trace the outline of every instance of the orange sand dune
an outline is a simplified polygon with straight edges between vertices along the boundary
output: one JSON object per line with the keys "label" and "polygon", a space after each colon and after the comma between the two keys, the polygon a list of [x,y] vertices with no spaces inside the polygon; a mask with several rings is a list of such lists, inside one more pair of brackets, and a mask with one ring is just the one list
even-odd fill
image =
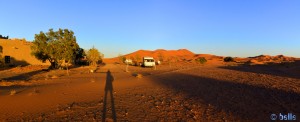
{"label": "orange sand dune", "polygon": [[[131,58],[136,59],[137,57],[141,58],[145,56],[150,56],[156,58],[154,59],[159,59],[159,57],[163,57],[164,60],[167,60],[171,58],[177,58],[178,60],[187,59],[192,59],[195,55],[194,53],[186,49],[172,50],[170,50],[158,49],[153,51],[149,50],[139,50],[129,54],[124,55],[125,57],[129,59]],[[119,58],[117,57],[113,58],[110,58],[104,59],[104,62],[109,63],[118,62],[119,60]]]}
{"label": "orange sand dune", "polygon": [[[162,57],[164,61],[171,60],[183,61],[183,60],[187,61],[191,61],[196,59],[200,57],[203,57],[207,59],[207,60],[218,61],[218,62],[223,60],[224,57],[222,56],[218,56],[210,54],[196,54],[186,49],[172,50],[171,50],[158,49],[153,51],[149,50],[140,50],[124,55],[127,59],[136,59],[137,57],[141,58],[145,56],[149,56],[153,57],[157,60],[159,60],[161,56]],[[281,55],[272,56],[268,55],[258,55],[260,56],[249,57],[247,58],[235,57],[235,61],[238,62],[251,62],[255,64],[262,64],[270,62],[280,63],[281,62],[292,62],[296,60],[297,60],[297,58]],[[106,63],[110,63],[119,62],[119,57],[114,57],[116,58],[108,58],[104,59],[105,64]]]}
{"label": "orange sand dune", "polygon": [[186,49],[173,50],[169,50],[160,49],[152,51],[146,50],[139,50],[135,52],[125,55],[125,57],[131,58],[130,57],[142,56],[140,57],[146,56],[150,56],[156,58],[160,57],[161,56],[165,57],[163,58],[176,57],[180,57],[184,58],[189,57],[193,57],[195,54],[192,52]]}

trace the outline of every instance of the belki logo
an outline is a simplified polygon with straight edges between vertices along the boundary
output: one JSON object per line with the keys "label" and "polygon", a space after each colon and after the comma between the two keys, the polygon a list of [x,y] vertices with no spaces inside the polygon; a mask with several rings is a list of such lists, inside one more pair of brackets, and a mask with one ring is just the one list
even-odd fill
{"label": "belki logo", "polygon": [[288,113],[287,115],[279,113],[279,120],[296,120],[296,115],[291,114],[293,113]]}
{"label": "belki logo", "polygon": [[292,113],[285,114],[279,113],[278,116],[275,114],[271,114],[270,119],[273,120],[284,120],[291,121],[296,120],[296,115]]}

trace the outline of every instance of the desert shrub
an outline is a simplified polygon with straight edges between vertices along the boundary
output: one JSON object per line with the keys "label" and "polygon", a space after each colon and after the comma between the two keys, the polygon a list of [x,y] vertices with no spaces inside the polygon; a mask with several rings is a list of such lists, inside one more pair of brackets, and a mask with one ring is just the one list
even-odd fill
{"label": "desert shrub", "polygon": [[203,64],[207,62],[206,58],[202,57],[201,57],[197,59],[196,58],[196,62]]}
{"label": "desert shrub", "polygon": [[224,62],[234,62],[234,59],[231,57],[225,57],[224,60]]}
{"label": "desert shrub", "polygon": [[142,74],[138,73],[134,73],[131,75],[138,78],[142,78],[144,76]]}
{"label": "desert shrub", "polygon": [[14,95],[18,92],[15,90],[11,90],[10,93],[10,95]]}

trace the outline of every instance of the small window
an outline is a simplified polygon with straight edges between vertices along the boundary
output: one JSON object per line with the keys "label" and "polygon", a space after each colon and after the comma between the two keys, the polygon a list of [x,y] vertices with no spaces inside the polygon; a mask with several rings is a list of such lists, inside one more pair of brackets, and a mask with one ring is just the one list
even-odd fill
{"label": "small window", "polygon": [[5,62],[6,64],[10,63],[10,56],[5,56]]}

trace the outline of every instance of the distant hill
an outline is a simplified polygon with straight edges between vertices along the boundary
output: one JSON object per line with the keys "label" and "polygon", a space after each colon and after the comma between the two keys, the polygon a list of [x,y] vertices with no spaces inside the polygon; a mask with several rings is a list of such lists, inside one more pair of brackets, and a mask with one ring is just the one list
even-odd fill
{"label": "distant hill", "polygon": [[[162,57],[165,60],[177,58],[178,60],[189,59],[193,58],[195,55],[194,53],[186,49],[172,50],[171,50],[158,49],[153,51],[151,50],[140,50],[127,54],[123,55],[128,59],[136,59],[137,57],[142,58],[146,56],[154,57],[157,60],[161,59],[158,57]],[[117,57],[113,58],[110,58],[104,59],[104,62],[110,63],[114,62],[118,62],[119,60],[119,58]]]}
{"label": "distant hill", "polygon": [[158,49],[153,51],[147,50],[139,50],[129,54],[125,55],[123,55],[127,58],[136,58],[138,56],[142,57],[146,56],[150,56],[156,58],[154,59],[159,59],[161,57],[165,60],[169,59],[167,58],[172,58],[176,57],[184,59],[182,58],[190,58],[194,56],[195,54],[192,52],[186,49],[172,50],[171,50]]}
{"label": "distant hill", "polygon": [[[204,57],[208,60],[213,61],[223,61],[224,56],[218,56],[210,54],[196,54],[186,49],[170,50],[158,49],[153,51],[151,50],[140,50],[124,55],[126,58],[127,59],[132,59],[134,60],[139,57],[141,59],[146,56],[154,57],[154,59],[158,60],[162,60],[160,59],[163,58],[163,61],[171,60],[184,61],[191,61],[196,59],[200,57]],[[272,56],[266,55],[260,55],[258,56],[257,56],[245,58],[236,57],[234,58],[236,62],[250,62],[256,64],[262,64],[270,62],[280,63],[281,62],[289,62],[297,60],[297,58],[285,56],[283,55]],[[119,62],[119,57],[114,57],[116,58],[108,58],[104,59],[104,62],[108,63]]]}
{"label": "distant hill", "polygon": [[[164,61],[169,60],[176,60],[180,61],[187,60],[193,60],[200,57],[204,57],[209,59],[216,58],[220,58],[220,56],[218,56],[207,54],[196,54],[186,49],[170,50],[158,49],[153,51],[149,50],[140,50],[124,55],[127,59],[136,59],[137,57],[141,58],[147,56],[153,57],[157,60],[159,60],[163,59]],[[119,60],[119,58],[117,57],[113,58],[104,59],[104,62],[110,63],[114,62],[118,62]]]}

